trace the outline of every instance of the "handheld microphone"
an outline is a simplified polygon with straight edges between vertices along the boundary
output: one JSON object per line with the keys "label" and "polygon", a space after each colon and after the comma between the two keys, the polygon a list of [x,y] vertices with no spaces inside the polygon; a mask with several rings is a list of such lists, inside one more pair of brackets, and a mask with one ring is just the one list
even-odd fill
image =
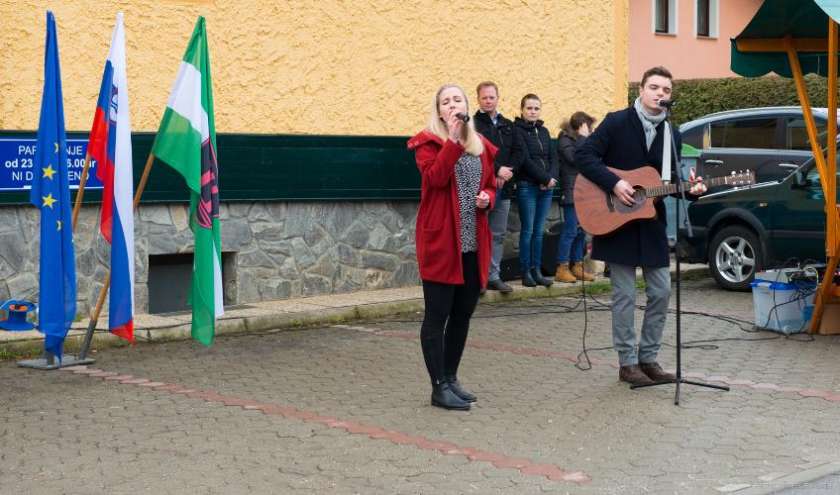
{"label": "handheld microphone", "polygon": [[670,100],[661,100],[658,102],[658,106],[663,108],[670,109],[674,106],[675,102],[676,101],[672,99]]}
{"label": "handheld microphone", "polygon": [[455,115],[459,120],[460,120],[465,123],[468,123],[470,119],[470,116],[466,114],[460,112]]}

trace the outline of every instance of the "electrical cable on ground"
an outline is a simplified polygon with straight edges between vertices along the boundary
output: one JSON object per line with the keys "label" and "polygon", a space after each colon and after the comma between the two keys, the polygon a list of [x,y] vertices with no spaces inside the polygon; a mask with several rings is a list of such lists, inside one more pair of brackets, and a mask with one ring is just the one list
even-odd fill
{"label": "electrical cable on ground", "polygon": [[[575,367],[582,371],[588,371],[593,367],[588,352],[611,350],[613,346],[591,348],[587,346],[589,320],[588,316],[589,312],[611,311],[611,305],[596,298],[588,288],[585,282],[581,281],[580,295],[574,305],[560,303],[546,304],[521,304],[518,308],[541,308],[541,310],[515,311],[499,312],[489,308],[490,314],[473,315],[473,319],[488,319],[555,314],[565,314],[582,312],[584,317],[584,325],[581,338],[582,350],[578,355]],[[813,335],[793,333],[788,335],[778,334],[760,337],[726,337],[691,340],[683,342],[682,349],[715,350],[721,349],[714,343],[731,342],[758,342],[784,339],[796,342],[812,342],[816,340]],[[714,319],[735,326],[742,332],[754,334],[769,333],[768,329],[757,327],[753,322],[732,316],[701,311],[692,311],[682,310],[682,315],[695,316]],[[797,298],[774,305],[770,310],[771,314],[780,306],[794,302],[809,295],[807,290],[798,291]],[[421,323],[420,319],[387,319],[382,323]],[[587,305],[587,298],[596,304],[594,308]],[[646,305],[636,304],[637,309],[644,310]],[[671,343],[663,342],[664,347],[675,347]],[[668,313],[675,314],[676,310],[668,308]]]}

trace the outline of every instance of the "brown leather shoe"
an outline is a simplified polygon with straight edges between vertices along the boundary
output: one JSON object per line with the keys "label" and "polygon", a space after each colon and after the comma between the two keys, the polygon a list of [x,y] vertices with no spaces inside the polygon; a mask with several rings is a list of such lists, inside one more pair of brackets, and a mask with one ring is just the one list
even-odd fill
{"label": "brown leather shoe", "polygon": [[646,375],[652,380],[656,382],[673,382],[677,379],[674,374],[665,372],[659,364],[655,362],[651,363],[640,363],[639,367],[644,374]]}
{"label": "brown leather shoe", "polygon": [[641,369],[639,365],[629,365],[627,366],[621,366],[619,372],[619,377],[620,381],[626,382],[632,385],[646,385],[654,383]]}

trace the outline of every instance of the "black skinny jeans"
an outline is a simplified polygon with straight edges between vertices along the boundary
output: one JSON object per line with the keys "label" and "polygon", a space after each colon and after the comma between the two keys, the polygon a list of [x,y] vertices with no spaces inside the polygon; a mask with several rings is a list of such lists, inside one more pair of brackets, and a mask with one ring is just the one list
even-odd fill
{"label": "black skinny jeans", "polygon": [[462,254],[464,285],[457,285],[423,281],[423,286],[425,305],[425,313],[420,335],[423,355],[432,384],[442,383],[446,377],[456,376],[468,333],[470,320],[480,295],[480,283],[477,256],[475,252]]}

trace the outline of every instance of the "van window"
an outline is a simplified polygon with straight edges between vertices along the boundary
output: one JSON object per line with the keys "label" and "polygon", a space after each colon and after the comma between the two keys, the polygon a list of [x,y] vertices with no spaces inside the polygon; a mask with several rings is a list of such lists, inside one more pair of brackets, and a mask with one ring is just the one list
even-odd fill
{"label": "van window", "polygon": [[681,133],[683,143],[688,144],[698,149],[703,149],[703,132],[706,125],[700,125]]}
{"label": "van window", "polygon": [[[795,117],[786,119],[786,148],[792,150],[802,150],[811,151],[811,149],[807,133],[805,122],[803,118]],[[816,119],[817,131],[821,148],[826,147],[826,122],[820,119]]]}
{"label": "van window", "polygon": [[757,118],[755,119],[735,119],[711,123],[710,129],[711,147],[716,148],[747,148],[772,149],[776,147],[776,134],[777,118]]}

